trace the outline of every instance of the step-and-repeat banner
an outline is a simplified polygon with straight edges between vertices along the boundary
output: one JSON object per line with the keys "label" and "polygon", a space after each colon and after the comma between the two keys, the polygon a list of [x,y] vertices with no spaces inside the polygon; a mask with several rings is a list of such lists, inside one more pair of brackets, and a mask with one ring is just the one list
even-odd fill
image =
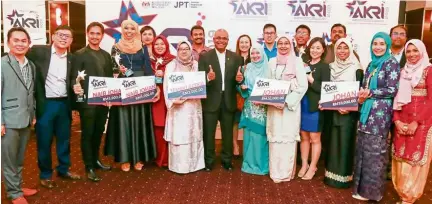
{"label": "step-and-repeat banner", "polygon": [[2,0],[3,24],[4,49],[5,53],[9,51],[7,44],[7,34],[9,30],[13,27],[21,27],[25,28],[28,32],[30,36],[32,44],[47,44],[46,33],[46,15],[45,0]]}
{"label": "step-and-repeat banner", "polygon": [[114,43],[120,38],[120,27],[122,20],[131,19],[137,22],[140,26],[149,25],[155,29],[157,34],[165,35],[171,44],[171,49],[175,54],[175,46],[180,40],[189,39],[190,29],[193,25],[199,24],[205,28],[206,46],[213,46],[212,38],[216,29],[223,28],[229,32],[229,42],[228,49],[235,50],[236,39],[243,34],[248,34],[255,42],[262,43],[263,26],[267,23],[272,23],[276,25],[278,34],[286,34],[293,36],[298,25],[305,24],[312,28],[311,37],[319,36],[324,37],[327,43],[331,43],[330,34],[331,26],[336,23],[344,24],[347,28],[347,34],[352,40],[354,47],[359,54],[363,65],[366,66],[370,60],[369,47],[372,36],[377,32],[382,31],[389,32],[390,28],[398,23],[399,1],[395,0],[276,0],[212,0],[190,1],[172,1],[114,0],[107,1],[86,1],[86,24],[95,21],[102,22],[105,27],[105,36],[102,42],[102,48],[109,51]]}

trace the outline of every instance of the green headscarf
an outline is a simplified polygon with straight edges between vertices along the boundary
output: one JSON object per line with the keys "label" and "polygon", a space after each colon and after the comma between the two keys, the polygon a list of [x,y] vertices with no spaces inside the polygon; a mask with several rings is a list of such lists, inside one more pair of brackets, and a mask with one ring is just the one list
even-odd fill
{"label": "green headscarf", "polygon": [[[390,52],[390,47],[392,43],[390,36],[387,33],[383,32],[377,32],[373,37],[370,46],[370,51],[372,60],[367,69],[369,73],[374,75],[370,78],[370,80],[366,80],[366,83],[370,83],[365,85],[371,90],[373,90],[377,89],[378,81],[378,74],[382,68],[384,62],[391,58],[392,56]],[[360,113],[361,113],[360,118],[360,122],[364,124],[365,124],[368,118],[370,112],[372,108],[373,102],[376,100],[372,98],[368,98],[363,104]],[[373,52],[372,48],[374,40],[378,38],[380,38],[384,39],[386,46],[386,50],[383,56],[376,56]]]}

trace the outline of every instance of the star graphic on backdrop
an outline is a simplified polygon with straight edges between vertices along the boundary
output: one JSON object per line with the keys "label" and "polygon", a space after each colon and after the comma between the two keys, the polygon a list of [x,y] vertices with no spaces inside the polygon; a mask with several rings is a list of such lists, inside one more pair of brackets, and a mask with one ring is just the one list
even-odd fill
{"label": "star graphic on backdrop", "polygon": [[105,33],[110,36],[114,38],[116,42],[120,39],[122,33],[115,29],[121,27],[121,23],[125,20],[127,20],[129,16],[131,20],[135,21],[138,25],[138,26],[147,25],[156,17],[156,14],[139,16],[132,2],[130,0],[127,8],[124,1],[122,1],[119,17],[116,19],[111,20],[103,22],[102,23],[109,27],[105,29]]}
{"label": "star graphic on backdrop", "polygon": [[348,2],[346,6],[346,7],[350,9],[350,14],[351,16],[354,12],[354,7],[357,3],[358,6],[360,6],[364,5],[367,1],[353,0],[352,2]]}

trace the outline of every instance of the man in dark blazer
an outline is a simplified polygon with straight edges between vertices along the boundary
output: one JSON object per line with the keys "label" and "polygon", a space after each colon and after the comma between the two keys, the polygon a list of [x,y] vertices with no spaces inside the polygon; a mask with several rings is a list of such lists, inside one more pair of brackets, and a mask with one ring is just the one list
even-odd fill
{"label": "man in dark blazer", "polygon": [[104,34],[104,29],[103,25],[97,22],[92,22],[87,27],[87,31],[88,45],[75,53],[73,66],[71,75],[73,80],[78,76],[78,72],[83,72],[86,74],[85,79],[78,84],[72,84],[74,89],[75,94],[83,94],[86,96],[83,102],[75,104],[80,113],[81,133],[81,150],[87,174],[87,178],[92,181],[97,182],[102,179],[96,174],[95,169],[97,168],[105,170],[109,170],[111,168],[102,164],[99,160],[99,151],[102,137],[108,113],[108,106],[103,106],[87,105],[88,91],[89,80],[91,76],[100,77],[113,77],[113,65],[111,57],[109,53],[100,48],[100,43]]}
{"label": "man in dark blazer", "polygon": [[221,29],[216,31],[213,37],[215,48],[201,55],[199,59],[199,71],[205,71],[207,75],[207,98],[202,100],[203,114],[203,133],[206,171],[212,171],[215,155],[215,134],[218,120],[220,122],[222,137],[222,151],[221,155],[222,165],[226,170],[232,170],[232,166],[233,138],[234,115],[236,110],[236,86],[244,80],[239,68],[243,63],[243,59],[237,54],[226,49],[229,40],[227,31]]}
{"label": "man in dark blazer", "polygon": [[36,102],[36,131],[37,141],[38,163],[40,171],[40,183],[42,186],[50,189],[56,186],[55,182],[52,179],[52,169],[51,148],[54,134],[56,137],[56,150],[59,164],[57,167],[57,175],[62,178],[74,180],[81,179],[78,175],[69,171],[70,163],[70,140],[72,115],[71,100],[74,95],[71,84],[74,79],[71,79],[72,60],[73,56],[67,51],[73,39],[72,29],[68,26],[63,25],[56,28],[55,32],[52,37],[53,44],[49,45],[33,46],[27,56],[30,59],[35,63],[36,67],[35,92]]}
{"label": "man in dark blazer", "polygon": [[24,56],[29,51],[30,37],[27,31],[20,27],[10,28],[7,34],[7,45],[11,51],[6,56],[1,57],[1,148],[2,170],[7,197],[12,200],[12,203],[27,203],[25,197],[33,195],[38,191],[34,189],[22,188],[23,179],[22,174],[26,148],[31,132],[31,125],[34,118],[34,87],[35,65]]}

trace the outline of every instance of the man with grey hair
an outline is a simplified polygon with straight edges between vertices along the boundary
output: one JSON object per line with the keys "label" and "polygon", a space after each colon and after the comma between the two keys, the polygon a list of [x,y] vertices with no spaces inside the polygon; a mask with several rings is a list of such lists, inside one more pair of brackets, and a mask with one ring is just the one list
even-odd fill
{"label": "man with grey hair", "polygon": [[221,158],[223,168],[229,171],[233,169],[231,161],[233,149],[233,134],[234,116],[236,109],[236,86],[243,81],[243,76],[239,70],[243,63],[242,57],[226,49],[229,39],[227,30],[220,29],[215,32],[213,39],[215,48],[201,55],[199,59],[199,71],[205,71],[207,78],[207,98],[202,100],[203,116],[203,131],[206,171],[212,171],[215,155],[215,133],[218,120],[221,126],[222,140],[222,149]]}

